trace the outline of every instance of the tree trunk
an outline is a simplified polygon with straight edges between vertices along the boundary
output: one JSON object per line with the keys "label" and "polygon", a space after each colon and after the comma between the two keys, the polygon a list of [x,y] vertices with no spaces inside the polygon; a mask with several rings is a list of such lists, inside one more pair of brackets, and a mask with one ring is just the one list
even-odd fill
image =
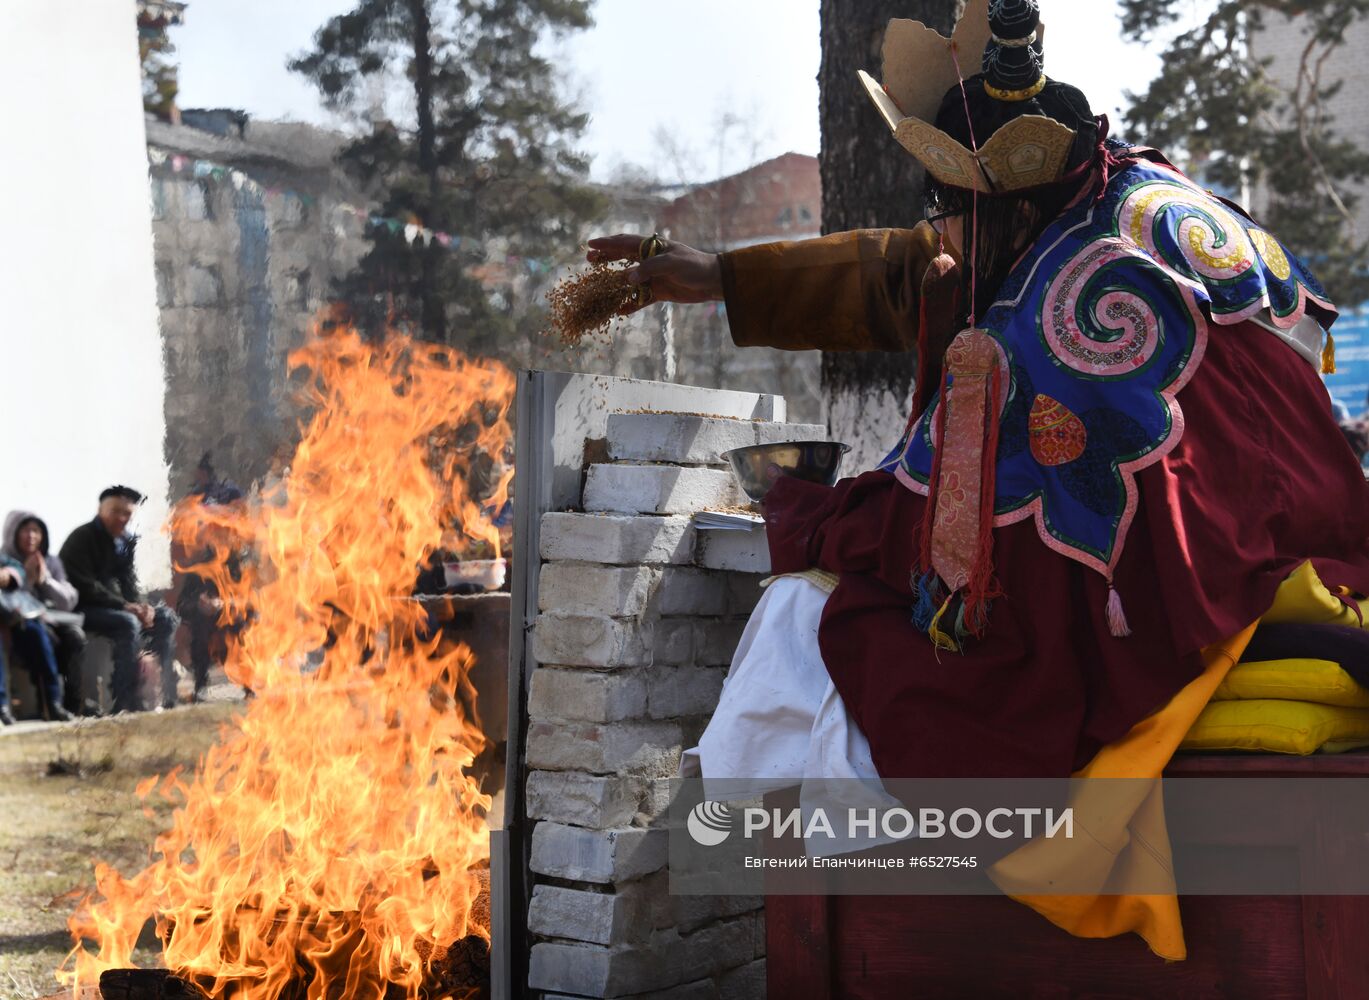
{"label": "tree trunk", "polygon": [[[440,220],[435,217],[440,194],[438,168],[436,127],[434,117],[434,90],[431,16],[427,0],[409,0],[413,32],[414,60],[413,64],[418,140],[419,169],[427,181],[427,198],[422,213],[422,223],[431,229],[440,229]],[[430,239],[424,246],[420,282],[421,320],[424,336],[433,341],[446,342],[446,320],[444,304],[438,288],[439,256],[443,251]]]}
{"label": "tree trunk", "polygon": [[[960,5],[956,0],[821,0],[820,116],[822,139],[820,158],[824,233],[863,228],[910,228],[922,218],[922,172],[916,161],[897,144],[855,76],[861,68],[880,78],[881,50],[887,21],[895,17],[916,19],[949,35]],[[894,443],[907,421],[917,362],[913,354],[824,353],[822,368],[824,404],[832,437],[854,446],[843,474],[852,475],[872,468]]]}

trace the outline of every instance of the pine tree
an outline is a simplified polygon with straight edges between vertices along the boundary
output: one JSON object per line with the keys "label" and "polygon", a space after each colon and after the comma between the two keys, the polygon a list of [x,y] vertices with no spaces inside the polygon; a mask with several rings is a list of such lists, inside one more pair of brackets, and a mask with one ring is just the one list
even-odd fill
{"label": "pine tree", "polygon": [[[1369,154],[1354,136],[1340,132],[1326,105],[1340,90],[1342,81],[1326,78],[1328,59],[1342,47],[1346,29],[1369,14],[1369,0],[1214,0],[1204,20],[1172,39],[1163,56],[1163,69],[1144,94],[1134,96],[1127,123],[1135,138],[1189,159],[1189,168],[1206,182],[1234,194],[1253,189],[1269,193],[1261,208],[1261,222],[1309,263],[1336,301],[1352,305],[1369,299],[1369,234],[1355,231],[1354,220],[1359,200],[1354,187],[1369,177]],[[1135,40],[1147,40],[1191,11],[1189,3],[1178,0],[1121,0],[1123,33]],[[1303,44],[1296,81],[1281,84],[1268,73],[1270,60],[1258,58],[1268,30],[1297,32]]]}
{"label": "pine tree", "polygon": [[344,149],[341,162],[376,195],[381,216],[462,238],[448,246],[421,238],[411,242],[395,222],[370,227],[371,249],[338,291],[360,325],[373,333],[391,322],[431,339],[486,353],[507,353],[510,336],[540,324],[510,286],[491,292],[485,248],[493,243],[503,255],[544,259],[576,246],[586,225],[602,209],[599,195],[585,182],[587,162],[573,147],[588,120],[558,94],[558,67],[543,53],[544,42],[590,25],[589,0],[357,0],[353,11],[330,19],[316,33],[313,50],[292,61],[290,67],[313,81],[330,109],[367,116],[374,91],[392,79],[405,79],[412,93],[412,120],[398,121],[372,114],[368,132]]}
{"label": "pine tree", "polygon": [[179,90],[177,65],[171,58],[176,51],[167,34],[166,25],[145,26],[139,25],[139,49],[142,72],[142,90],[145,111],[163,120],[168,120],[172,118]]}

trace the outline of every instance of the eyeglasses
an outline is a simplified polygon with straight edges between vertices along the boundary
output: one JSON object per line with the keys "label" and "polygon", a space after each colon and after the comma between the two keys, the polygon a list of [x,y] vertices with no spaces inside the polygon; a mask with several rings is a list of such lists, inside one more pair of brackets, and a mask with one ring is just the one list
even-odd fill
{"label": "eyeglasses", "polygon": [[926,220],[938,234],[944,235],[946,228],[946,220],[963,215],[965,213],[960,210],[951,210],[928,216]]}

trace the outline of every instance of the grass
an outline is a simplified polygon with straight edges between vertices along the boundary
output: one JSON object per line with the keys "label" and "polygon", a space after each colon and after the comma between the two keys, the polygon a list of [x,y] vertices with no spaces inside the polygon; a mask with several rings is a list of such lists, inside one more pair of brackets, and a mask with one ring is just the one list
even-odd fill
{"label": "grass", "polygon": [[[171,806],[156,796],[149,797],[150,819],[133,793],[140,779],[167,772],[178,764],[192,765],[217,737],[218,727],[241,707],[232,701],[182,707],[170,713],[150,713],[0,735],[0,916],[0,1000],[30,1000],[59,992],[53,973],[72,947],[65,921],[78,899],[93,886],[94,863],[99,859],[130,875],[145,866],[155,835],[168,826]],[[156,940],[146,934],[137,957],[140,965],[156,965]]]}

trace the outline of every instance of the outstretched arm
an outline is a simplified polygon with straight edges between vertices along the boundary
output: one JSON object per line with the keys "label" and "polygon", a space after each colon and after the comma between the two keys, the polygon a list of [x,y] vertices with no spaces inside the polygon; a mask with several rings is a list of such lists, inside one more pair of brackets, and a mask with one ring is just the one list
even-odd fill
{"label": "outstretched arm", "polygon": [[[949,257],[942,256],[939,236],[928,224],[909,230],[860,230],[804,241],[771,243],[719,254],[707,254],[672,240],[664,253],[636,265],[628,275],[633,284],[650,283],[652,300],[690,303],[724,299],[734,342],[739,346],[764,346],[794,350],[906,351],[915,348],[923,314],[931,325],[953,327],[956,273]],[[589,261],[637,260],[642,237],[621,235],[589,241]]]}

